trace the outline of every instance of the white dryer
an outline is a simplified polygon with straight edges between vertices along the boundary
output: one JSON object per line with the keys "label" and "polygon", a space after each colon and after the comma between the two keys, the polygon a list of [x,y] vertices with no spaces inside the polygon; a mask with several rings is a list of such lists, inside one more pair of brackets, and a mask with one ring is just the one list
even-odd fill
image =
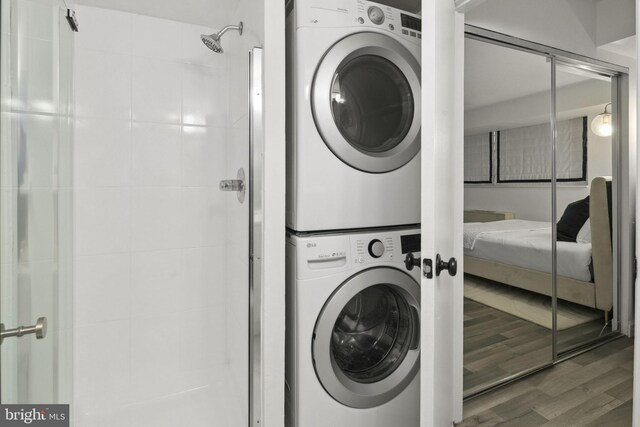
{"label": "white dryer", "polygon": [[412,224],[420,223],[420,159],[421,95],[420,72],[421,18],[391,7],[363,0],[297,0],[287,19],[288,49],[288,68],[287,227],[297,231],[338,230]]}
{"label": "white dryer", "polygon": [[314,234],[302,236],[290,235],[287,241],[287,296],[286,425],[290,427],[351,427],[355,426],[382,427],[396,426],[413,427],[419,425],[420,290],[419,283],[419,267],[411,268],[417,261],[406,266],[405,257],[419,260],[420,230],[405,228],[353,234]]}

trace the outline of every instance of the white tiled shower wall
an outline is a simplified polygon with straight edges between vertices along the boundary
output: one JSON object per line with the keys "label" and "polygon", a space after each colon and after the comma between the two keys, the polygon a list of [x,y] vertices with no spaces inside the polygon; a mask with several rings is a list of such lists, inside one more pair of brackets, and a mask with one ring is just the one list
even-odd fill
{"label": "white tiled shower wall", "polygon": [[[240,425],[245,407],[246,381],[233,381],[229,363],[246,367],[246,340],[246,299],[233,288],[227,265],[228,256],[247,257],[241,244],[228,249],[227,243],[233,240],[228,227],[240,223],[228,213],[236,195],[218,191],[219,180],[234,177],[239,164],[227,164],[228,150],[235,150],[226,139],[244,143],[242,134],[230,130],[229,57],[207,51],[198,36],[214,30],[188,24],[89,7],[76,7],[82,28],[76,39],[75,58],[76,121],[75,138],[75,283],[74,390],[75,426],[117,426]],[[246,273],[245,263],[235,265]],[[247,288],[241,279],[236,285]],[[246,279],[244,272],[235,278]]]}

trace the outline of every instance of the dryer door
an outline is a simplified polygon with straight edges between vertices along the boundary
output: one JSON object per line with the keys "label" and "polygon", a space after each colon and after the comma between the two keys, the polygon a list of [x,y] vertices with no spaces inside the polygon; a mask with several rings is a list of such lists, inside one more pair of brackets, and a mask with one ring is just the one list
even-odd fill
{"label": "dryer door", "polygon": [[314,78],[311,103],[316,127],[329,149],[346,164],[365,172],[378,173],[388,172],[404,166],[420,151],[420,64],[414,55],[398,41],[382,34],[365,32],[350,35],[333,45],[321,61]]}
{"label": "dryer door", "polygon": [[402,392],[415,376],[419,368],[419,313],[420,289],[416,281],[409,275],[397,269],[381,267],[366,270],[351,277],[336,290],[326,303],[316,323],[313,339],[313,356],[317,377],[327,392],[336,400],[347,406],[358,408],[367,408],[377,406],[389,401]]}

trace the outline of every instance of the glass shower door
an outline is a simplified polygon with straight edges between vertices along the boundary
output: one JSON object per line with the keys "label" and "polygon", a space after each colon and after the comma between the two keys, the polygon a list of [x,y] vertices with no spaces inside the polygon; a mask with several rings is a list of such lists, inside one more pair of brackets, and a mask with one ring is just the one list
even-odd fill
{"label": "glass shower door", "polygon": [[66,20],[67,10],[64,1],[36,0],[1,0],[1,53],[0,189],[0,316],[3,338],[0,342],[0,404],[28,403],[41,404],[69,403],[71,398],[71,326],[72,314],[71,259],[72,255],[71,188],[71,141],[72,59],[73,33]]}

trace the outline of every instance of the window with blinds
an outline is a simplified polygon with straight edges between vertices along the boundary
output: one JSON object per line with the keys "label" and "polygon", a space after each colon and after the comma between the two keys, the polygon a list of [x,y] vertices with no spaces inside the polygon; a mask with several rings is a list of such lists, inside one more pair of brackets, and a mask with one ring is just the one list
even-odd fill
{"label": "window with blinds", "polygon": [[[536,183],[550,182],[552,177],[553,151],[550,126],[548,123],[465,136],[464,141],[464,184]],[[587,182],[587,116],[557,122],[556,178],[558,182]]]}
{"label": "window with blinds", "polygon": [[[497,133],[497,183],[534,182],[550,182],[552,177],[552,148],[551,133],[549,123],[539,125],[503,130]],[[556,179],[560,182],[579,182],[586,181],[587,169],[587,116],[557,122]]]}
{"label": "window with blinds", "polygon": [[464,141],[464,182],[469,184],[488,183],[493,183],[493,159],[492,134],[488,132],[476,135],[465,136]]}

